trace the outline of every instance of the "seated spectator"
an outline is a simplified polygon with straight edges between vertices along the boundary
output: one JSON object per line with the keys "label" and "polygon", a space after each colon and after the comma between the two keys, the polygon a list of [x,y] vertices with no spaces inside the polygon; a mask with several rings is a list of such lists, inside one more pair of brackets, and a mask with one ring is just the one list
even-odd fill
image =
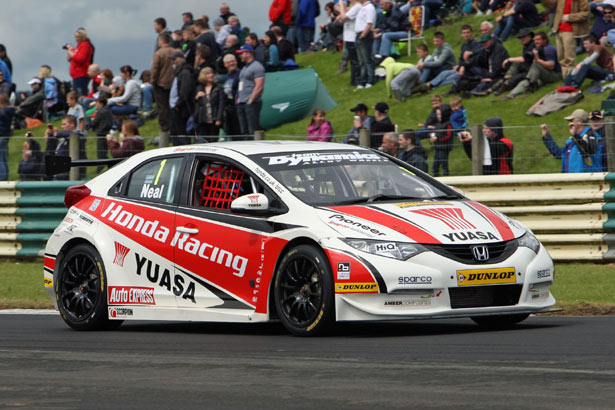
{"label": "seated spectator", "polygon": [[[113,116],[110,110],[107,106],[107,99],[104,97],[99,97],[96,102],[96,115],[92,122],[92,128],[94,131],[97,138],[97,159],[104,159],[108,157],[108,147],[106,137],[106,135],[110,132],[113,125]],[[105,168],[102,166],[97,167],[97,173],[99,173]]]}
{"label": "seated spectator", "polygon": [[277,42],[280,60],[282,64],[286,61],[290,59],[294,60],[294,48],[292,42],[283,36],[281,27],[275,26],[271,27],[271,31],[275,34]]}
{"label": "seated spectator", "polygon": [[428,172],[427,156],[427,152],[420,144],[420,140],[414,131],[410,129],[406,129],[399,134],[399,141],[400,151],[397,156],[397,158],[419,169],[424,172]]}
{"label": "seated spectator", "polygon": [[41,181],[44,175],[43,164],[43,157],[39,143],[33,138],[32,133],[28,132],[26,135],[26,140],[23,145],[22,154],[22,160],[18,166],[18,173],[20,181]]}
{"label": "seated spectator", "polygon": [[[429,50],[427,45],[421,42],[416,48],[416,53],[419,58],[417,62],[417,67],[421,73],[420,80],[420,84],[423,84],[429,81],[430,74],[430,70],[426,68],[420,69],[418,66],[424,63],[433,61],[433,57],[429,54]],[[420,91],[423,92],[422,88]]]}
{"label": "seated spectator", "polygon": [[436,177],[440,175],[440,167],[442,170],[442,176],[449,176],[448,160],[449,154],[453,147],[452,128],[450,121],[450,117],[452,112],[449,105],[441,104],[439,107],[435,108],[435,124],[429,127],[430,129],[429,137],[434,149],[433,174]]}
{"label": "seated spectator", "polygon": [[[391,8],[387,13],[391,18],[385,19],[385,23],[381,37],[379,53],[376,57],[380,59],[390,56],[391,44],[401,39],[407,39],[409,34],[408,33],[412,28],[409,18],[409,12],[407,9],[404,13],[405,8],[402,10],[403,5],[399,4],[396,6]],[[385,6],[387,4],[391,5],[391,2],[385,2]]]}
{"label": "seated spectator", "polygon": [[527,28],[519,31],[517,35],[523,47],[521,56],[515,57],[510,57],[505,60],[502,67],[507,70],[503,80],[497,87],[495,91],[495,95],[500,95],[506,91],[513,89],[516,85],[526,77],[534,57],[532,50],[535,48],[535,44],[533,40],[534,36],[534,32]]}
{"label": "seated spectator", "polygon": [[151,82],[151,70],[144,70],[140,77],[141,85],[140,85],[142,96],[142,105],[143,115],[148,116],[153,111],[154,95],[154,88]]}
{"label": "seated spectator", "polygon": [[466,110],[463,105],[461,97],[452,97],[450,104],[452,112],[450,119],[451,124],[456,133],[458,133],[463,130],[467,129],[468,125],[468,119],[467,115]]}
{"label": "seated spectator", "polygon": [[372,125],[375,121],[374,117],[368,115],[368,108],[364,103],[359,103],[354,107],[349,110],[354,113],[353,126],[346,137],[343,142],[346,143],[354,143],[350,141],[357,141],[357,146],[359,141],[360,133],[360,129],[366,129],[371,130]]}
{"label": "seated spectator", "polygon": [[77,129],[82,132],[85,132],[85,115],[83,107],[78,103],[78,94],[74,91],[70,91],[66,96],[66,101],[68,108],[67,114],[74,116],[77,120]]}
{"label": "seated spectator", "polygon": [[569,132],[571,136],[567,139],[564,145],[560,147],[553,139],[546,124],[541,124],[541,130],[543,142],[551,154],[557,159],[561,159],[562,165],[561,172],[566,173],[593,172],[602,172],[603,167],[602,163],[603,155],[601,151],[602,145],[601,136],[595,134],[591,127],[587,126],[588,118],[587,112],[581,109],[575,109],[571,115],[564,118],[569,122]]}
{"label": "seated spectator", "polygon": [[[486,120],[483,129],[483,136],[487,139],[489,150],[485,150],[485,156],[483,159],[483,175],[508,175],[513,173],[513,142],[503,136],[503,123],[501,117],[493,117]],[[471,143],[473,136],[468,131],[464,131],[459,134],[460,141],[463,143],[464,150],[469,158],[472,159],[472,152]]]}
{"label": "seated spectator", "polygon": [[418,84],[420,75],[419,71],[413,64],[396,62],[392,57],[387,57],[382,61],[381,66],[385,68],[386,72],[385,81],[388,99],[394,96],[397,102],[403,102],[404,97],[408,97],[411,96],[413,87]]}
{"label": "seated spectator", "polygon": [[265,46],[265,67],[267,72],[278,71],[280,63],[278,47],[277,46],[277,39],[272,31],[268,31],[264,34],[263,39]]}
{"label": "seated spectator", "polygon": [[489,34],[493,35],[494,33],[494,27],[492,23],[489,21],[488,20],[481,22],[481,23],[479,27],[480,33],[481,35],[485,34]]}
{"label": "seated spectator", "polygon": [[195,118],[197,125],[197,142],[201,143],[206,142],[214,142],[218,141],[220,133],[220,129],[223,123],[224,115],[225,97],[223,88],[219,86],[215,79],[215,74],[213,69],[206,67],[199,72],[195,98],[196,102],[195,111]]}
{"label": "seated spectator", "polygon": [[531,92],[539,88],[544,85],[561,80],[561,69],[557,57],[557,51],[555,47],[550,44],[546,33],[542,32],[537,32],[534,38],[536,47],[532,50],[533,56],[533,61],[525,79],[520,82],[504,99],[510,99],[525,92]]}
{"label": "seated spectator", "polygon": [[434,35],[433,42],[435,49],[432,56],[433,60],[418,63],[417,66],[420,70],[425,70],[421,77],[421,82],[426,82],[436,77],[440,72],[452,69],[456,64],[456,60],[452,49],[449,43],[445,42],[445,35],[441,32],[436,32]]}
{"label": "seated spectator", "polygon": [[[77,119],[71,115],[65,115],[61,121],[62,132],[50,124],[48,124],[45,134],[46,146],[45,155],[54,156],[69,156],[69,142],[71,135],[76,135],[79,137],[80,145],[84,136],[82,132],[77,129]],[[68,180],[69,176],[69,172],[58,174],[53,177],[54,180]],[[85,168],[81,167],[79,170],[79,179],[85,179]],[[88,159],[85,155],[85,151],[80,148],[79,151],[79,158],[75,159]]]}
{"label": "seated spectator", "polygon": [[127,120],[122,122],[122,127],[119,142],[115,136],[111,134],[107,134],[107,142],[112,158],[126,158],[143,151],[144,149],[144,143],[143,138],[140,137],[139,130],[136,122],[131,120]]}
{"label": "seated spectator", "polygon": [[[586,77],[596,81],[610,80],[611,81],[615,79],[613,72],[613,58],[612,54],[608,48],[602,45],[598,44],[598,40],[591,34],[583,40],[583,45],[589,56],[575,66],[572,72],[565,78],[563,84],[572,86],[579,89]],[[593,65],[594,61],[597,65]]]}
{"label": "seated spectator", "polygon": [[383,152],[394,157],[398,156],[400,152],[399,141],[398,135],[394,132],[389,132],[383,135],[381,145],[378,149]]}
{"label": "seated spectator", "polygon": [[109,69],[104,69],[101,73],[101,82],[99,86],[99,90],[97,98],[101,97],[110,98],[113,96],[112,93],[113,78],[114,78],[113,72]]}
{"label": "seated spectator", "polygon": [[137,73],[130,65],[125,65],[120,68],[120,75],[124,83],[125,81],[123,94],[121,96],[110,98],[108,102],[108,105],[114,115],[124,115],[135,114],[139,109],[141,105],[141,93],[139,85],[132,77]]}
{"label": "seated spectator", "polygon": [[[239,20],[235,15],[228,18],[228,24],[221,26],[216,37],[216,41],[221,48],[225,50],[225,41],[228,36],[232,34],[236,35],[239,38],[241,34],[241,28]],[[214,20],[214,26],[220,23],[219,19]]]}
{"label": "seated spectator", "polygon": [[608,45],[608,43],[615,44],[615,32],[613,32],[613,43],[611,43],[608,34],[609,31],[615,29],[615,24],[614,5],[606,3],[601,7],[603,11],[599,11],[594,7],[591,6],[597,3],[590,3],[590,8],[594,16],[594,23],[590,30],[590,34],[594,35],[602,45]]}
{"label": "seated spectator", "polygon": [[15,114],[15,108],[9,106],[9,98],[7,94],[0,94],[0,181],[7,181],[9,173],[8,160],[8,143],[12,133],[11,125]]}
{"label": "seated spectator", "polygon": [[307,127],[307,141],[321,141],[328,142],[332,140],[333,136],[333,129],[330,121],[326,120],[326,112],[319,108],[315,109],[311,118],[311,122]]}
{"label": "seated spectator", "polygon": [[391,132],[395,132],[395,126],[392,122],[388,114],[389,110],[388,104],[384,102],[378,102],[374,107],[374,114],[375,120],[371,127],[371,139],[370,146],[373,148],[377,148],[381,146],[384,133]]}
{"label": "seated spectator", "polygon": [[495,21],[499,23],[495,31],[494,36],[502,41],[506,41],[511,33],[514,33],[523,28],[529,28],[538,26],[540,23],[540,18],[537,9],[532,0],[518,0],[514,3],[510,2],[511,6],[502,15],[497,17]]}
{"label": "seated spectator", "polygon": [[480,79],[478,84],[472,89],[471,94],[478,96],[484,96],[489,94],[493,91],[490,87],[505,76],[504,62],[509,56],[508,52],[501,42],[495,40],[491,35],[486,34],[481,36],[480,42],[484,50],[477,56],[477,67],[481,67],[476,72]]}
{"label": "seated spectator", "polygon": [[325,11],[328,17],[327,24],[320,24],[320,33],[319,38],[314,45],[314,51],[325,50],[335,51],[337,46],[336,41],[338,37],[342,34],[343,27],[343,23],[335,21],[339,14],[332,0],[325,5]]}
{"label": "seated spectator", "polygon": [[477,16],[490,15],[497,10],[505,6],[507,0],[477,0],[478,7],[478,11],[476,14]]}
{"label": "seated spectator", "polygon": [[15,115],[19,123],[27,117],[34,117],[38,114],[40,119],[40,111],[45,100],[45,91],[40,78],[34,76],[28,83],[31,87],[31,93],[20,105]]}

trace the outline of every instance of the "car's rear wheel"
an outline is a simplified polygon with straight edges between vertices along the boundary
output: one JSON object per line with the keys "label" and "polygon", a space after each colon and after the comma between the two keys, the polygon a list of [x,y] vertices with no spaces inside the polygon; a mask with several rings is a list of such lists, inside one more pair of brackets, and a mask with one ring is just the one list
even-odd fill
{"label": "car's rear wheel", "polygon": [[530,314],[511,314],[507,315],[485,316],[470,317],[474,322],[484,327],[493,328],[505,328],[510,327],[528,318]]}
{"label": "car's rear wheel", "polygon": [[279,317],[286,329],[294,335],[305,336],[320,334],[329,329],[334,321],[334,296],[332,275],[330,266],[323,252],[313,246],[307,245],[300,245],[288,252],[283,258],[277,271],[274,287],[274,295],[276,310]]}
{"label": "car's rear wheel", "polygon": [[112,321],[108,319],[106,296],[107,292],[106,277],[103,262],[98,252],[92,246],[85,244],[79,244],[69,250],[61,261],[57,277],[54,283],[57,303],[62,319],[72,328],[78,330],[94,330],[115,328],[121,325],[122,321]]}

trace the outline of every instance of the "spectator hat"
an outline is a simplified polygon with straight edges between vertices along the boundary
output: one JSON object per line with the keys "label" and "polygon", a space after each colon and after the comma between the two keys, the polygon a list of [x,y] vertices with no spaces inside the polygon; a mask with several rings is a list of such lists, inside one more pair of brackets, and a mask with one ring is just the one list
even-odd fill
{"label": "spectator hat", "polygon": [[367,112],[368,111],[368,107],[364,104],[363,103],[359,103],[354,107],[349,110],[352,112],[363,111]]}
{"label": "spectator hat", "polygon": [[220,17],[217,17],[213,22],[213,26],[216,27],[220,27],[225,25],[224,19]]}
{"label": "spectator hat", "polygon": [[29,82],[28,80],[28,85],[39,84],[41,84],[41,79],[37,77],[33,77]]}
{"label": "spectator hat", "polygon": [[479,40],[480,43],[483,43],[488,41],[492,39],[492,38],[491,34],[485,33],[486,34],[482,34]]}
{"label": "spectator hat", "polygon": [[590,113],[589,118],[592,119],[603,119],[604,117],[604,115],[602,111],[600,110],[594,110]]}
{"label": "spectator hat", "polygon": [[184,54],[180,51],[174,51],[169,57],[170,59],[183,58],[184,58]]}
{"label": "spectator hat", "polygon": [[534,33],[532,29],[530,28],[521,28],[516,36],[516,38],[522,38],[528,36],[534,37]]}
{"label": "spectator hat", "polygon": [[252,46],[248,45],[244,45],[236,52],[239,54],[241,54],[247,51],[248,52],[254,53],[254,50]]}
{"label": "spectator hat", "polygon": [[585,121],[588,119],[588,115],[586,111],[582,109],[575,109],[569,116],[565,117],[565,120],[570,121],[576,119],[580,120]]}
{"label": "spectator hat", "polygon": [[389,109],[389,107],[387,103],[383,102],[378,102],[374,107],[374,109],[382,113],[388,113]]}

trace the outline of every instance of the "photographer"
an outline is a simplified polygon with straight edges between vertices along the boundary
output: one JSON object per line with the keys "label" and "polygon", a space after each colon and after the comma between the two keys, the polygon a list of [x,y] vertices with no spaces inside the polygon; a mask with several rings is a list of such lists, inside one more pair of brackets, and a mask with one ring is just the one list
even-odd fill
{"label": "photographer", "polygon": [[[69,141],[72,134],[78,135],[80,140],[83,139],[83,133],[77,129],[77,119],[71,115],[67,115],[62,118],[61,123],[62,132],[57,130],[52,124],[48,124],[45,133],[46,148],[45,155],[52,156],[69,156]],[[54,180],[68,180],[69,176],[68,172],[64,173],[58,174],[53,177]],[[85,179],[85,168],[79,168],[79,179]],[[84,154],[83,158],[72,158],[75,159],[86,159]]]}
{"label": "photographer", "polygon": [[587,112],[581,109],[576,109],[570,116],[564,117],[570,123],[568,124],[570,136],[566,141],[564,146],[560,147],[553,139],[546,124],[541,124],[541,129],[543,142],[551,154],[556,158],[562,160],[562,173],[568,173],[591,172],[602,172],[602,140],[601,136],[595,133],[588,124],[588,116]]}
{"label": "photographer", "polygon": [[499,86],[495,92],[495,95],[499,95],[514,88],[517,84],[525,78],[533,61],[534,56],[533,51],[535,44],[533,40],[534,32],[530,29],[526,28],[519,31],[517,37],[520,41],[523,47],[521,56],[508,58],[502,63],[503,68],[507,70],[504,76],[504,80]]}
{"label": "photographer", "polygon": [[73,80],[73,87],[79,96],[88,96],[88,81],[89,83],[88,69],[89,65],[93,63],[94,55],[94,47],[88,37],[85,29],[80,28],[74,32],[74,37],[78,47],[74,47],[68,43],[61,48],[66,49],[67,59],[70,62],[69,73]]}

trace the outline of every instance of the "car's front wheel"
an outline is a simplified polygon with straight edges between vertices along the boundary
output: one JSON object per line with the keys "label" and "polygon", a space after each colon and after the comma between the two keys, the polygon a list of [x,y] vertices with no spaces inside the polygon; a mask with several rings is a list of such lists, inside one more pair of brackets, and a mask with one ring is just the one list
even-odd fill
{"label": "car's front wheel", "polygon": [[277,270],[274,288],[274,295],[276,310],[281,321],[287,330],[295,335],[306,336],[320,334],[328,329],[334,321],[334,300],[333,281],[330,266],[323,252],[315,247],[308,245],[300,245],[288,252],[281,261]]}
{"label": "car's front wheel", "polygon": [[106,277],[102,260],[98,252],[92,246],[85,244],[79,244],[68,251],[62,260],[59,267],[57,277],[54,283],[57,303],[62,319],[72,328],[78,330],[94,330],[114,328],[120,325],[123,321],[109,321],[108,316],[106,298]]}
{"label": "car's front wheel", "polygon": [[512,326],[528,318],[530,314],[510,314],[508,315],[482,316],[477,316],[471,318],[474,322],[482,326],[490,328],[507,328]]}

